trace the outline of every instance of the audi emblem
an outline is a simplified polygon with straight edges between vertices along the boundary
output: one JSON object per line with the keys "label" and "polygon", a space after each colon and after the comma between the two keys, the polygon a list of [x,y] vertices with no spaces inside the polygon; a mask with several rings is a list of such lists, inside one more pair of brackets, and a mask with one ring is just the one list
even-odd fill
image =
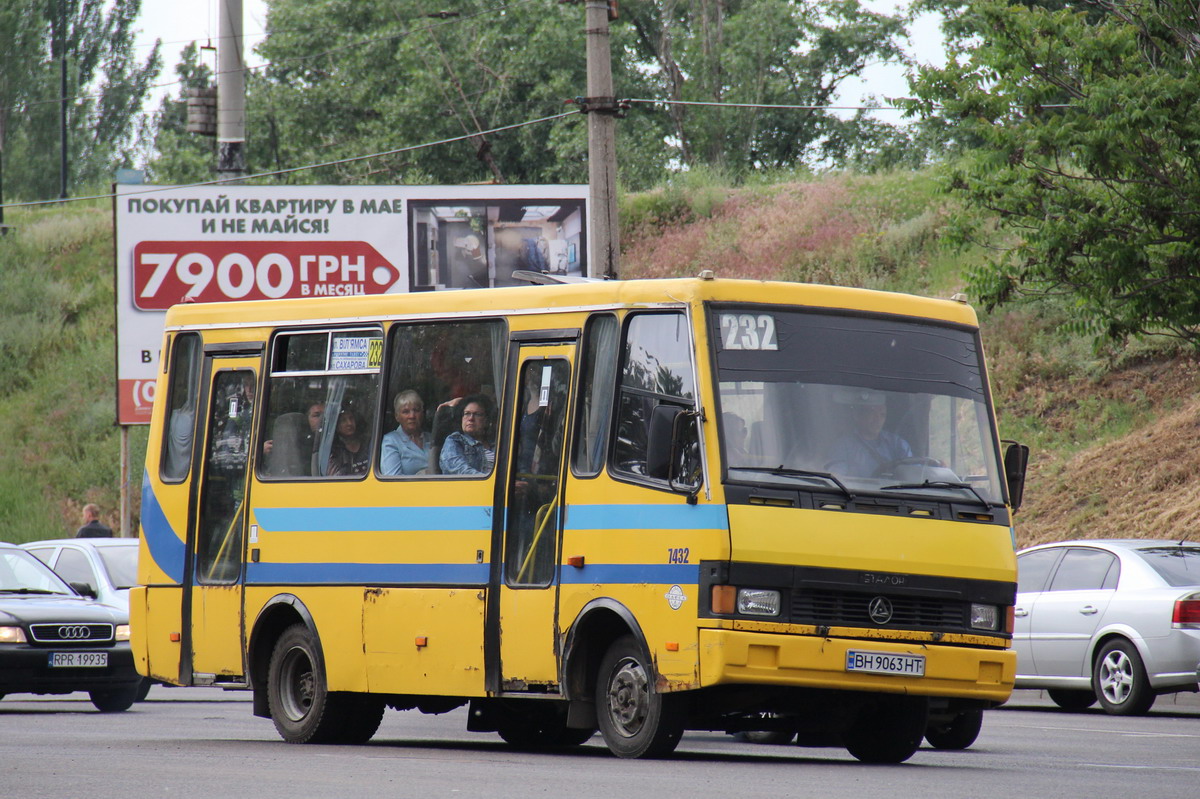
{"label": "audi emblem", "polygon": [[868,607],[868,614],[872,621],[881,625],[888,623],[892,619],[893,611],[893,606],[889,599],[883,596],[877,596],[870,600]]}
{"label": "audi emblem", "polygon": [[65,640],[74,640],[87,639],[91,637],[89,628],[81,625],[63,625],[58,628],[58,634],[60,639]]}

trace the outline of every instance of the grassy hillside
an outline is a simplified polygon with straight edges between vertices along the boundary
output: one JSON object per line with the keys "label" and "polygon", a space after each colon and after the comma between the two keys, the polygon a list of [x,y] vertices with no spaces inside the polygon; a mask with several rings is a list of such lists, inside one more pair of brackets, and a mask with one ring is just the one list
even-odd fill
{"label": "grassy hillside", "polygon": [[[1103,352],[1060,332],[1071,308],[1043,302],[984,316],[983,323],[1002,435],[1030,444],[1034,452],[1025,505],[1016,518],[1020,544],[1071,537],[1197,537],[1195,517],[1200,515],[1200,471],[1191,444],[1200,415],[1199,364],[1194,354],[1160,344]],[[0,518],[0,540],[22,541],[74,532],[83,503],[95,500],[105,509],[105,521],[116,529],[120,480],[120,440],[115,418],[114,331],[111,211],[107,203],[8,213],[16,231],[0,240]],[[657,191],[621,198],[623,278],[693,275],[707,267],[721,276],[825,282],[943,296],[962,290],[961,276],[982,254],[952,252],[939,245],[941,231],[957,209],[939,194],[933,172],[785,180],[732,189],[705,175],[691,175]],[[141,477],[146,428],[131,428],[131,478],[136,499]]]}

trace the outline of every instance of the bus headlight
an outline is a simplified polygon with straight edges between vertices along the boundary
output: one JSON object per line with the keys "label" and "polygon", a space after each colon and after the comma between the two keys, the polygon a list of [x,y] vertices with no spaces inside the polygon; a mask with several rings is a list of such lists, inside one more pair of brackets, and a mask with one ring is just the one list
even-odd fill
{"label": "bus headlight", "polygon": [[778,616],[780,612],[781,595],[778,590],[739,588],[737,596],[737,611],[744,615]]}
{"label": "bus headlight", "polygon": [[970,625],[972,629],[977,629],[995,631],[999,629],[999,610],[997,606],[984,604],[972,603],[971,608]]}

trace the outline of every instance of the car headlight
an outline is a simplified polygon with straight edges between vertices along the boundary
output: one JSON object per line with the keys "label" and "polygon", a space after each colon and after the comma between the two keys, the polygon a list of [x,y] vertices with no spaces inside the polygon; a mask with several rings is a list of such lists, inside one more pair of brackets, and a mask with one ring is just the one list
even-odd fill
{"label": "car headlight", "polygon": [[27,639],[23,628],[14,626],[0,626],[0,644],[18,644],[27,643]]}
{"label": "car headlight", "polygon": [[971,628],[976,629],[995,631],[999,629],[999,607],[992,605],[973,603],[970,608],[971,612],[970,623]]}
{"label": "car headlight", "polygon": [[115,641],[130,641],[130,624],[118,624],[115,628]]}
{"label": "car headlight", "polygon": [[744,615],[778,616],[780,612],[781,596],[779,590],[740,588],[737,594],[737,611]]}

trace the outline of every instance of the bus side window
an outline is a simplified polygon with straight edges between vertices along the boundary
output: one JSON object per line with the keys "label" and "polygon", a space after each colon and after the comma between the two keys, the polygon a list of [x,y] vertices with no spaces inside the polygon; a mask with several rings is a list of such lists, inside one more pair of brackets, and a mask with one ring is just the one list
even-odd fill
{"label": "bus side window", "polygon": [[574,471],[580,475],[596,475],[602,470],[607,449],[613,402],[613,390],[618,362],[619,325],[615,316],[611,314],[596,315],[587,323],[582,356],[583,360],[579,409],[579,422],[576,427],[576,440],[574,446]]}
{"label": "bus side window", "polygon": [[160,473],[163,481],[174,482],[183,480],[188,474],[192,457],[197,402],[199,393],[201,343],[199,334],[181,333],[175,339],[171,364],[168,403],[169,410],[163,432],[163,447],[161,457]]}
{"label": "bus side window", "polygon": [[[648,462],[652,421],[657,415],[662,425],[665,413],[673,418],[675,411],[693,410],[695,406],[690,331],[685,315],[677,313],[646,313],[630,316],[626,325],[617,409],[617,431],[613,449],[613,469],[643,478],[664,479],[662,464],[656,463],[653,474]],[[655,412],[660,406],[668,406],[666,410]]]}

